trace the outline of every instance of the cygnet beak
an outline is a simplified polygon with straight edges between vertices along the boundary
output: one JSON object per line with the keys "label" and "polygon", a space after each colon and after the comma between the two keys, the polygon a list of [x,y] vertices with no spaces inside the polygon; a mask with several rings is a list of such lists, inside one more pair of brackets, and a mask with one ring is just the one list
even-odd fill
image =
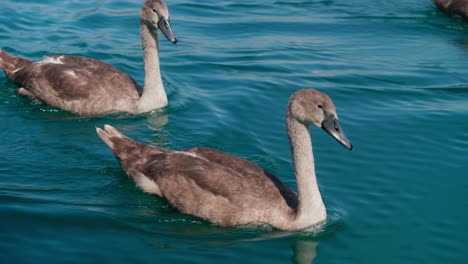
{"label": "cygnet beak", "polygon": [[328,114],[330,115],[326,115],[326,119],[322,122],[322,129],[324,130],[334,138],[342,145],[349,150],[352,150],[352,145],[350,141],[347,138],[340,126],[337,118],[332,114]]}
{"label": "cygnet beak", "polygon": [[158,23],[158,27],[166,37],[169,41],[175,44],[177,43],[177,40],[173,32],[172,31],[169,21],[165,18],[161,18]]}

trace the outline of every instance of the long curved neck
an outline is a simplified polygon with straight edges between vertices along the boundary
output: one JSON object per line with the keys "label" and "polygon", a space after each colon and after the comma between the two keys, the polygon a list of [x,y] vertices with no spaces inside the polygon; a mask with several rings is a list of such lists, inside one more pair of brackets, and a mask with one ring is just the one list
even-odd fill
{"label": "long curved neck", "polygon": [[326,212],[324,204],[321,197],[317,182],[311,138],[309,131],[309,127],[301,123],[294,118],[287,115],[287,126],[296,178],[297,183],[298,199],[299,203],[295,220],[299,225],[308,226],[326,219]]}
{"label": "long curved neck", "polygon": [[144,64],[145,76],[143,92],[141,97],[138,102],[137,111],[140,113],[147,112],[167,105],[167,98],[161,78],[159,60],[159,48],[157,34],[152,32],[145,23],[140,23],[140,28],[144,57]]}

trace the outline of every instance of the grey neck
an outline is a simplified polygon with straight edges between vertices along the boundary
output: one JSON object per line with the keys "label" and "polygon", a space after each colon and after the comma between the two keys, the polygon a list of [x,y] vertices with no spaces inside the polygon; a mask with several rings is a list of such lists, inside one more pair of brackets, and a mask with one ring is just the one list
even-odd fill
{"label": "grey neck", "polygon": [[308,126],[298,121],[288,114],[287,119],[287,126],[293,161],[297,184],[298,200],[299,202],[296,216],[294,220],[298,226],[306,227],[324,220],[326,219],[326,211],[318,186],[315,171],[314,157],[313,155],[312,144]]}
{"label": "grey neck", "polygon": [[144,62],[145,76],[143,92],[139,102],[138,100],[137,112],[142,113],[166,106],[168,102],[162,81],[159,62],[159,48],[157,34],[155,31],[150,30],[145,23],[141,22],[140,25],[140,29],[142,42],[144,55]]}

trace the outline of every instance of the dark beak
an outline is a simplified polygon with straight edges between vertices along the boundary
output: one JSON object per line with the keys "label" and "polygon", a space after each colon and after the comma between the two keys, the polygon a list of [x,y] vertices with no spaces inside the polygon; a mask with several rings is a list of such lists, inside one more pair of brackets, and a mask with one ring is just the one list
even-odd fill
{"label": "dark beak", "polygon": [[166,37],[169,41],[175,44],[177,43],[177,40],[173,32],[172,31],[170,24],[168,20],[164,18],[161,18],[158,23],[158,27]]}
{"label": "dark beak", "polygon": [[353,149],[352,148],[352,145],[345,135],[340,126],[337,119],[334,115],[330,114],[326,118],[322,123],[322,129],[324,130],[334,138],[342,145],[349,150]]}

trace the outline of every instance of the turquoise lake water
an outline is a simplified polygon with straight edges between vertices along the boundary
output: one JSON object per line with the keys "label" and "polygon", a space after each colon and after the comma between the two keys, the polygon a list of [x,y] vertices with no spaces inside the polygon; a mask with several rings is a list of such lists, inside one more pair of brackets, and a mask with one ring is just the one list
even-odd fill
{"label": "turquoise lake water", "polygon": [[[312,263],[468,263],[468,80],[468,23],[447,17],[428,0],[330,0],[312,1],[298,0],[216,1],[168,0],[172,27],[180,42],[175,46],[161,37],[161,68],[170,103],[163,111],[134,116],[124,114],[92,118],[80,118],[16,95],[16,86],[0,72],[0,263]],[[110,124],[143,143],[175,149],[203,146],[214,148],[246,158],[271,171],[294,189],[295,183],[285,125],[285,109],[290,93],[310,86],[327,93],[335,102],[342,127],[355,148],[348,152],[319,129],[311,128],[319,183],[329,216],[328,225],[314,232],[284,232],[268,229],[223,228],[173,210],[165,200],[143,193],[125,174],[108,148],[96,135],[95,127]],[[142,83],[144,78],[141,46],[138,29],[140,1],[83,0],[79,1],[33,0],[1,0],[0,5],[0,48],[17,55],[37,60],[48,54],[72,54],[96,58],[116,66]]]}

